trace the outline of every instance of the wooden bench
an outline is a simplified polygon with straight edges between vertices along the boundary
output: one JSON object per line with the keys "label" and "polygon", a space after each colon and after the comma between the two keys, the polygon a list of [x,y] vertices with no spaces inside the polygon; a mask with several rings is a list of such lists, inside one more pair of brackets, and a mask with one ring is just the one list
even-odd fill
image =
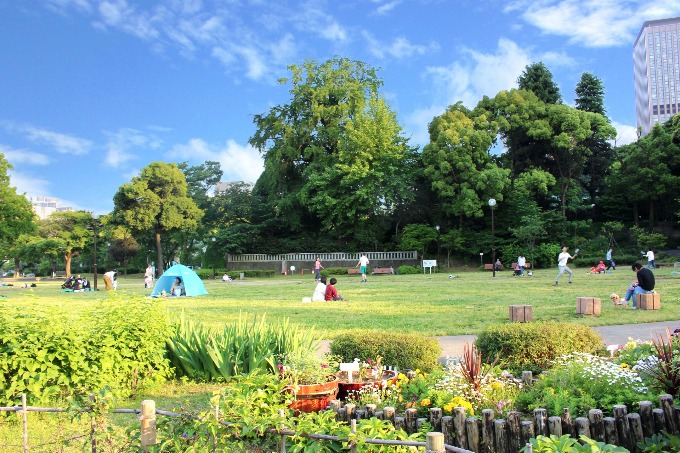
{"label": "wooden bench", "polygon": [[347,271],[348,275],[360,275],[360,269],[356,268],[349,268]]}
{"label": "wooden bench", "polygon": [[[531,263],[527,262],[524,267],[525,267],[525,270],[531,268]],[[514,269],[517,264],[516,262],[514,263],[512,263],[512,267],[510,268]]]}
{"label": "wooden bench", "polygon": [[[486,270],[493,271],[494,265],[492,264],[484,264],[484,269]],[[503,270],[503,266],[500,266],[502,267],[498,270],[497,271]]]}
{"label": "wooden bench", "polygon": [[371,274],[374,275],[379,275],[394,274],[394,272],[393,268],[381,268],[375,267],[377,268],[373,268]]}

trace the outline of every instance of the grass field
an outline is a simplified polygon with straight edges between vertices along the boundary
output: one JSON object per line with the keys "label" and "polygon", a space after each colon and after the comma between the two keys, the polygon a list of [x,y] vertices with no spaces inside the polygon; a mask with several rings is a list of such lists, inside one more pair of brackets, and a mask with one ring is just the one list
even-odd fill
{"label": "grass field", "polygon": [[[494,279],[491,272],[452,270],[448,273],[419,275],[386,275],[370,277],[368,283],[360,283],[359,276],[338,276],[338,291],[350,302],[327,302],[301,303],[302,298],[311,296],[315,285],[312,276],[279,276],[268,279],[247,280],[228,283],[212,280],[204,282],[210,295],[190,298],[166,298],[167,308],[172,315],[179,315],[182,309],[189,318],[214,326],[243,317],[266,316],[268,320],[287,316],[292,323],[316,330],[321,338],[331,338],[339,333],[355,330],[388,331],[418,333],[431,336],[477,334],[487,325],[508,321],[508,304],[532,304],[534,320],[571,322],[590,326],[680,320],[680,275],[673,274],[673,268],[656,269],[656,289],[661,295],[661,311],[636,311],[612,308],[608,296],[613,292],[623,295],[636,274],[627,267],[620,266],[613,274],[591,275],[584,269],[574,269],[573,284],[569,285],[565,274],[557,287],[553,285],[556,269],[536,270],[533,277],[514,278],[510,271],[499,272]],[[61,280],[40,280],[35,288],[22,288],[23,281],[4,280],[20,286],[0,287],[0,295],[8,296],[0,304],[61,305],[72,307],[74,311],[85,310],[98,300],[112,296],[103,291],[86,293],[65,293],[60,291]],[[578,296],[602,297],[603,314],[596,318],[575,317],[575,301]],[[116,298],[132,294],[150,294],[150,290],[144,290],[142,275],[121,277]]]}
{"label": "grass field", "polygon": [[[620,266],[614,274],[590,275],[583,269],[574,269],[573,284],[569,285],[564,275],[558,287],[553,286],[556,269],[537,270],[532,278],[513,278],[510,271],[499,272],[494,279],[490,272],[453,270],[444,274],[369,276],[369,283],[362,284],[359,277],[339,276],[338,291],[351,301],[304,303],[300,302],[303,297],[310,297],[315,285],[311,276],[278,276],[271,279],[248,280],[225,283],[211,280],[205,282],[209,295],[192,298],[165,298],[170,315],[178,316],[183,309],[188,317],[215,326],[246,316],[287,317],[294,323],[317,331],[320,338],[330,338],[342,332],[364,329],[378,332],[382,330],[438,335],[476,334],[491,323],[508,322],[508,304],[531,304],[535,321],[560,321],[593,326],[659,321],[680,320],[680,275],[672,274],[673,268],[655,270],[657,290],[661,295],[661,311],[614,309],[609,302],[609,294],[616,292],[622,296],[635,275],[629,268]],[[150,294],[144,289],[142,275],[122,276],[117,294],[111,295],[104,292],[66,293],[60,290],[61,280],[40,280],[35,288],[23,288],[34,280],[2,280],[15,286],[0,286],[0,306],[43,306],[60,305],[75,313],[88,310],[99,300],[110,297],[127,297],[132,294]],[[220,385],[172,381],[146,391],[135,398],[117,403],[116,408],[139,408],[143,399],[154,399],[159,409],[174,410],[181,408],[206,410],[213,390]],[[70,423],[66,415],[30,413],[29,418],[29,439],[32,446],[45,445],[30,451],[61,451],[67,453],[81,451],[87,436],[57,447],[53,441],[87,433],[89,422]],[[21,453],[21,423],[13,416],[0,420],[0,450]],[[577,296],[593,296],[603,298],[603,314],[598,318],[575,317],[575,301]],[[136,417],[130,415],[110,415],[109,422],[120,435]]]}

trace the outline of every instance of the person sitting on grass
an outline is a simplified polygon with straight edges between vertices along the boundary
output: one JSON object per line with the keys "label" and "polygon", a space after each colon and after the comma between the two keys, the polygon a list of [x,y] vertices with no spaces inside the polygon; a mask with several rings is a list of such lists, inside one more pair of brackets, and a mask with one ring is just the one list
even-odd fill
{"label": "person sitting on grass", "polygon": [[182,296],[185,295],[184,288],[184,286],[180,277],[176,277],[175,281],[172,287],[172,295],[176,297]]}
{"label": "person sitting on grass", "polygon": [[325,297],[325,301],[342,301],[344,300],[343,296],[338,294],[337,290],[334,285],[338,282],[336,278],[331,278],[329,283],[326,288]]}
{"label": "person sitting on grass", "polygon": [[326,296],[327,281],[327,277],[320,277],[320,281],[315,288],[313,295],[311,299],[313,301],[324,301]]}

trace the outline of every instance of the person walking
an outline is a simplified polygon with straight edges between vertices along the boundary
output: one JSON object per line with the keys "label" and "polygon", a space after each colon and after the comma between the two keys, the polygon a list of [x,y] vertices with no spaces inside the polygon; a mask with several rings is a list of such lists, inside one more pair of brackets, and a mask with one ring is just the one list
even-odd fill
{"label": "person walking", "polygon": [[615,270],[616,270],[614,261],[612,259],[612,255],[613,249],[609,248],[606,254],[605,260],[607,264],[606,271],[610,272],[610,269]]}
{"label": "person walking", "polygon": [[649,268],[656,269],[655,262],[655,255],[652,249],[650,248],[645,255],[646,256],[648,261],[647,265],[647,269],[651,269]]}
{"label": "person walking", "polygon": [[569,276],[568,280],[568,284],[572,283],[571,279],[573,273],[567,264],[569,259],[573,259],[578,255],[576,254],[572,256],[568,252],[568,247],[562,247],[562,253],[559,254],[558,259],[558,264],[559,272],[556,278],[554,285],[557,286],[560,278],[563,273],[567,272]]}
{"label": "person walking", "polygon": [[369,263],[370,262],[365,253],[362,253],[362,255],[359,260],[359,261],[355,267],[360,267],[360,271],[362,276],[362,278],[361,282],[367,282],[367,278],[366,274],[367,270],[367,267]]}
{"label": "person walking", "polygon": [[519,276],[524,276],[524,272],[526,264],[526,259],[525,257],[521,252],[517,260],[517,264],[519,268]]}

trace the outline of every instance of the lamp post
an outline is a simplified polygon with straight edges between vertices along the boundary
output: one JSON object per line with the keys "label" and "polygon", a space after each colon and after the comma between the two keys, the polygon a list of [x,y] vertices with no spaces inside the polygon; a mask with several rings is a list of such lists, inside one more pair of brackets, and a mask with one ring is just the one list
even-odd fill
{"label": "lamp post", "polygon": [[98,274],[97,269],[97,238],[98,230],[104,225],[98,220],[98,216],[93,216],[92,223],[88,226],[88,230],[93,231],[93,287],[94,291],[97,291],[97,278]]}
{"label": "lamp post", "polygon": [[482,252],[479,253],[480,257],[480,266],[483,266],[483,257],[484,253]]}
{"label": "lamp post", "polygon": [[[435,228],[437,232],[437,261],[439,260],[440,250],[440,226],[436,224]],[[439,263],[438,264],[439,266]]]}
{"label": "lamp post", "polygon": [[495,249],[495,233],[494,228],[495,230],[494,219],[494,210],[497,203],[495,199],[491,198],[488,202],[488,204],[491,208],[492,226],[491,230],[492,238],[492,270],[493,276],[495,279],[496,272],[496,268],[495,264],[496,260]]}

